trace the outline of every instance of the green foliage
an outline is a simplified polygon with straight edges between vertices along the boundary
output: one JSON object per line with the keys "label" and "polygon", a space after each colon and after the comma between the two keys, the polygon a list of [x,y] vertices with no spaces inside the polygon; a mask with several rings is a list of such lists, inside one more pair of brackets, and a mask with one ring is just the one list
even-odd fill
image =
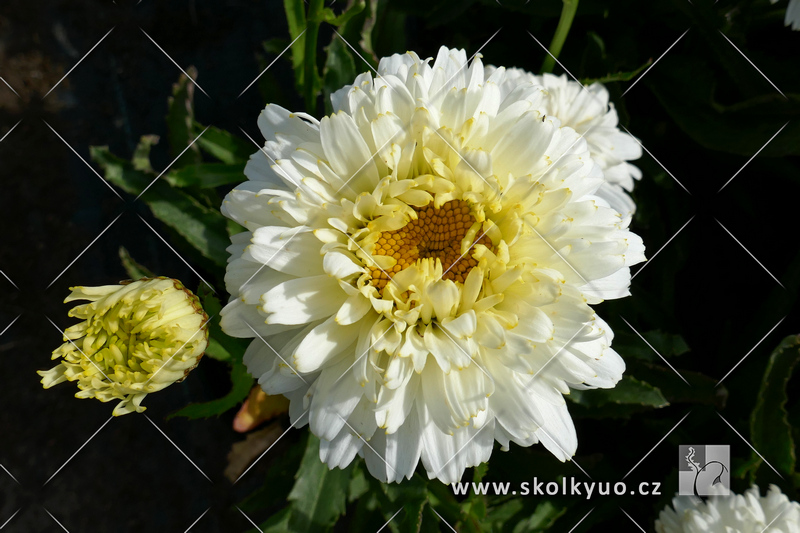
{"label": "green foliage", "polygon": [[91,147],[90,152],[93,160],[101,166],[108,181],[134,196],[141,195],[141,199],[149,206],[154,216],[169,226],[204,257],[221,266],[226,264],[226,251],[229,241],[224,217],[216,210],[205,206],[192,196],[170,187],[166,182],[154,179],[157,177],[135,169],[131,163],[113,155],[106,147]]}
{"label": "green foliage", "polygon": [[286,531],[296,532],[315,531],[324,531],[334,524],[345,511],[346,497],[353,469],[352,465],[345,469],[330,469],[319,459],[319,441],[314,435],[309,435],[306,450],[296,476],[296,481],[289,495],[290,507],[289,527]]}
{"label": "green foliage", "polygon": [[211,126],[204,128],[201,124],[194,122],[194,131],[199,134],[205,130],[205,132],[197,141],[197,145],[204,151],[214,158],[225,164],[232,165],[242,164],[247,162],[249,158],[259,147],[253,144],[249,141],[236,136],[224,130]]}
{"label": "green foliage", "polygon": [[204,163],[183,167],[175,171],[167,173],[164,178],[172,187],[197,187],[205,189],[237,184],[243,182],[243,177],[244,165],[240,163],[228,164],[230,163]]}
{"label": "green foliage", "polygon": [[[173,86],[172,95],[168,101],[168,111],[166,120],[168,131],[168,143],[172,158],[181,156],[175,163],[176,167],[193,164],[198,164],[203,161],[198,147],[190,144],[196,136],[193,131],[194,115],[193,100],[195,86],[187,76],[182,74],[178,81]],[[197,69],[190,65],[187,72],[193,79],[197,78]]]}
{"label": "green foliage", "polygon": [[192,419],[207,418],[220,415],[241,404],[247,396],[253,385],[253,379],[248,372],[244,364],[239,361],[234,361],[231,367],[230,377],[231,381],[231,390],[223,397],[207,402],[190,404],[169,416],[168,418],[177,417],[181,417]]}
{"label": "green foliage", "polygon": [[229,337],[223,333],[219,325],[220,319],[221,304],[219,300],[206,285],[201,285],[197,292],[204,310],[208,316],[209,343],[204,355],[230,364],[230,373],[231,389],[225,396],[208,402],[191,404],[174,413],[170,417],[183,417],[191,419],[206,418],[219,415],[239,405],[247,396],[253,386],[253,380],[242,361],[242,356],[248,344],[247,340]]}
{"label": "green foliage", "polygon": [[[220,314],[222,307],[220,300],[203,284],[198,291],[198,295],[201,299],[201,303],[207,315],[210,317],[208,322],[210,342],[206,354],[215,359],[222,361],[241,361],[244,352],[249,344],[249,339],[243,339],[231,337],[225,334],[222,330],[220,324]],[[214,347],[212,351],[211,347],[213,342]]]}
{"label": "green foliage", "polygon": [[680,335],[667,333],[657,330],[649,331],[642,334],[646,343],[634,333],[624,330],[615,331],[614,349],[625,358],[635,358],[647,361],[660,361],[659,354],[666,358],[683,355],[689,351],[689,347]]}
{"label": "green foliage", "polygon": [[670,405],[659,388],[625,374],[619,383],[612,389],[572,390],[567,398],[578,404],[608,414],[612,413],[614,409],[599,409],[611,405],[637,405],[658,408]]}
{"label": "green foliage", "polygon": [[135,261],[126,248],[120,246],[119,253],[120,260],[130,279],[137,280],[143,278],[151,278],[155,277],[155,274],[145,267],[136,261]]}
{"label": "green foliage", "polygon": [[[794,442],[786,408],[788,397],[787,385],[800,359],[800,336],[793,335],[785,338],[771,354],[762,380],[756,404],[750,418],[750,434],[753,447],[760,452],[769,463],[782,474],[793,475],[796,468],[796,455]],[[752,459],[754,464],[752,472],[761,467],[761,458],[754,453]]]}
{"label": "green foliage", "polygon": [[325,98],[326,112],[331,113],[330,95],[345,85],[351,83],[357,74],[356,68],[353,56],[346,44],[335,34],[326,50],[327,56],[324,72],[324,78],[323,86]]}

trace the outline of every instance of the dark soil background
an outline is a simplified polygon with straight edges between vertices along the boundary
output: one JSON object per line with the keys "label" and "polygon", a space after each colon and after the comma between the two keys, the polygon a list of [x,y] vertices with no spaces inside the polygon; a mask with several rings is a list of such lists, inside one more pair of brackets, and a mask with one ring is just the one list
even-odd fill
{"label": "dark soil background", "polygon": [[[232,411],[217,419],[194,421],[165,418],[184,404],[223,396],[228,386],[225,366],[208,359],[184,382],[146,399],[147,417],[131,415],[109,421],[112,405],[73,399],[75,388],[67,383],[45,392],[34,371],[53,366],[48,357],[71,322],[62,301],[70,286],[111,284],[127,277],[117,255],[121,245],[152,270],[197,287],[201,280],[136,216],[141,215],[168,241],[168,232],[144,206],[125,194],[121,200],[66,144],[90,164],[89,145],[109,145],[113,152],[128,158],[141,134],[164,134],[167,99],[181,71],[143,34],[144,29],[181,67],[197,66],[199,85],[209,94],[195,93],[197,119],[239,134],[239,126],[257,139],[255,119],[265,103],[256,85],[237,97],[274,56],[264,52],[263,41],[288,35],[281,2],[222,2],[174,1],[4,0],[0,6],[0,75],[12,89],[0,84],[0,137],[10,131],[0,145],[0,269],[5,275],[0,281],[0,465],[0,527],[5,532],[184,532],[209,508],[191,532],[239,532],[252,526],[233,506],[260,485],[270,464],[269,456],[235,486],[222,476],[230,446],[243,438],[231,430]],[[649,89],[667,60],[626,96],[620,112],[629,129],[693,194],[684,193],[648,154],[637,163],[645,173],[635,192],[640,213],[634,224],[652,255],[693,215],[693,221],[632,284],[635,302],[603,303],[598,312],[622,332],[621,314],[641,331],[658,329],[682,335],[692,350],[673,363],[721,379],[781,318],[785,319],[725,382],[730,393],[724,415],[744,434],[768,355],[781,338],[799,331],[796,297],[799,282],[797,202],[798,158],[755,158],[720,195],[717,191],[749,158],[704,149],[678,128]],[[609,426],[606,420],[579,420],[580,463],[590,469],[609,454],[632,467],[657,441],[640,441],[637,436],[671,428],[687,411],[692,414],[670,440],[732,444],[732,456],[747,457],[751,450],[707,407],[676,405]],[[447,34],[421,30],[426,20],[423,2],[411,2],[404,43],[422,56],[434,55],[439,45],[465,46],[470,54],[503,24],[503,32],[483,52],[485,63],[506,63],[536,70],[544,54],[524,32],[530,25],[524,17],[494,20],[469,12],[456,13],[453,25],[475,25],[471,41],[443,42]],[[581,65],[580,46],[590,29],[611,36],[615,24],[639,25],[640,40],[616,44],[635,49],[640,63],[657,57],[693,22],[660,26],[637,20],[636,3],[629,3],[618,19],[598,15],[577,19],[562,57],[566,65]],[[630,481],[663,480],[674,474],[677,448],[664,444],[648,457]],[[279,80],[283,107],[301,110],[287,61],[277,61],[268,79]],[[764,31],[762,56],[800,50],[800,32],[785,30],[778,37]],[[631,515],[647,525],[675,487],[665,482],[665,499],[620,501]],[[489,473],[513,472],[512,466],[541,457],[515,447],[516,455],[497,453]],[[800,92],[797,71],[771,69],[770,75],[785,92]],[[780,287],[715,221],[720,220],[786,287]],[[677,45],[676,51],[704,50],[707,45],[695,30]],[[153,152],[154,169],[164,168],[171,162],[163,142]],[[49,95],[44,96],[112,27],[113,31]],[[280,454],[300,441],[294,431],[271,452]],[[156,424],[195,465],[196,469],[152,424]],[[751,84],[768,83],[753,70]],[[639,531],[626,520],[618,531]],[[613,86],[612,98],[619,101],[620,85]],[[286,495],[274,494],[278,509]],[[379,53],[403,52],[386,46]]]}

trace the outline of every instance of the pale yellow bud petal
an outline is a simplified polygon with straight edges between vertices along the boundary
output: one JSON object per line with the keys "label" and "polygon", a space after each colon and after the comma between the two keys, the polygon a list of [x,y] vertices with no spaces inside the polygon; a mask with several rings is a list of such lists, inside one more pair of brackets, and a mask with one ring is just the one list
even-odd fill
{"label": "pale yellow bud petal", "polygon": [[52,359],[62,359],[58,365],[48,370],[38,372],[44,387],[48,388],[64,381],[77,381],[79,398],[95,398],[103,402],[120,400],[112,413],[116,416],[146,410],[141,404],[147,393],[158,391],[185,378],[202,357],[208,342],[207,317],[195,295],[176,280],[165,278],[145,278],[137,281],[99,287],[74,287],[65,302],[88,299],[90,303],[75,306],[68,314],[83,321],[66,329],[63,344],[53,351]]}

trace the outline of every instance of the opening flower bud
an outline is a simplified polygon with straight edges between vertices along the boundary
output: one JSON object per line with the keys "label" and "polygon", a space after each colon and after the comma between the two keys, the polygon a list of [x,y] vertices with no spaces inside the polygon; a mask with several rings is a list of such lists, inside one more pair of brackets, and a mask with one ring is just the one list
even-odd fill
{"label": "opening flower bud", "polygon": [[174,383],[182,381],[198,363],[206,348],[208,340],[207,317],[197,297],[177,280],[162,277],[97,287],[73,287],[65,303],[81,300],[89,301],[73,308],[68,315],[83,320],[64,331],[64,344],[53,351],[52,360],[61,359],[58,365],[46,371],[38,371],[45,389],[66,381],[77,381],[79,398],[95,398],[104,402],[120,400],[112,414],[117,416],[146,410],[141,404],[147,394],[161,390]]}

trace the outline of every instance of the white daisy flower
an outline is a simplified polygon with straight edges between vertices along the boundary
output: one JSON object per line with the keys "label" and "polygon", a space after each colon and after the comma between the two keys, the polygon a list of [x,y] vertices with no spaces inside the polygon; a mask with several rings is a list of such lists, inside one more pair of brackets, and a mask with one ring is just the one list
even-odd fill
{"label": "white daisy flower", "polygon": [[495,439],[507,450],[510,442],[525,446],[540,442],[563,462],[575,453],[578,439],[562,395],[574,388],[612,388],[624,372],[624,362],[610,346],[613,334],[589,305],[629,294],[630,266],[644,260],[642,240],[627,229],[628,221],[596,194],[604,180],[581,135],[542,110],[547,93],[543,87],[523,84],[503,96],[504,68],[486,78],[479,57],[469,65],[465,51],[441,48],[433,64],[411,52],[382,59],[376,76],[366,72],[332,96],[335,113],[320,120],[269,104],[257,121],[267,142],[246,166],[247,181],[230,192],[221,211],[249,230],[234,237],[225,281],[232,298],[222,313],[222,327],[230,336],[255,337],[245,355],[245,363],[267,393],[288,396],[293,425],[306,425],[321,439],[320,458],[330,466],[345,467],[360,453],[374,477],[391,482],[412,476],[420,458],[429,476],[447,483],[458,481],[466,468],[488,461]]}
{"label": "white daisy flower", "polygon": [[[800,30],[800,0],[790,0],[786,9],[784,23],[786,27],[791,26],[792,30]],[[773,5],[778,2],[778,0],[770,0]]]}
{"label": "white daisy flower", "polygon": [[[642,154],[641,146],[634,137],[618,129],[618,116],[613,104],[609,100],[609,94],[604,85],[597,83],[584,87],[564,74],[560,76],[549,74],[538,76],[517,68],[509,68],[500,87],[502,96],[506,96],[520,84],[542,85],[548,93],[544,103],[545,113],[556,116],[563,126],[573,128],[586,139],[592,157],[601,167],[606,182],[601,185],[596,194],[606,200],[611,206],[624,215],[629,216],[635,212],[635,204],[628,194],[634,188],[634,181],[642,177],[641,170],[627,161],[640,158]],[[486,71],[489,76],[496,67],[488,66]]]}
{"label": "white daisy flower", "polygon": [[660,514],[655,526],[656,533],[800,533],[800,505],[796,502],[791,501],[774,485],[770,485],[767,495],[761,498],[758,486],[753,486],[742,495],[712,496],[705,501],[693,496],[678,496],[673,499],[673,507],[667,506]]}

